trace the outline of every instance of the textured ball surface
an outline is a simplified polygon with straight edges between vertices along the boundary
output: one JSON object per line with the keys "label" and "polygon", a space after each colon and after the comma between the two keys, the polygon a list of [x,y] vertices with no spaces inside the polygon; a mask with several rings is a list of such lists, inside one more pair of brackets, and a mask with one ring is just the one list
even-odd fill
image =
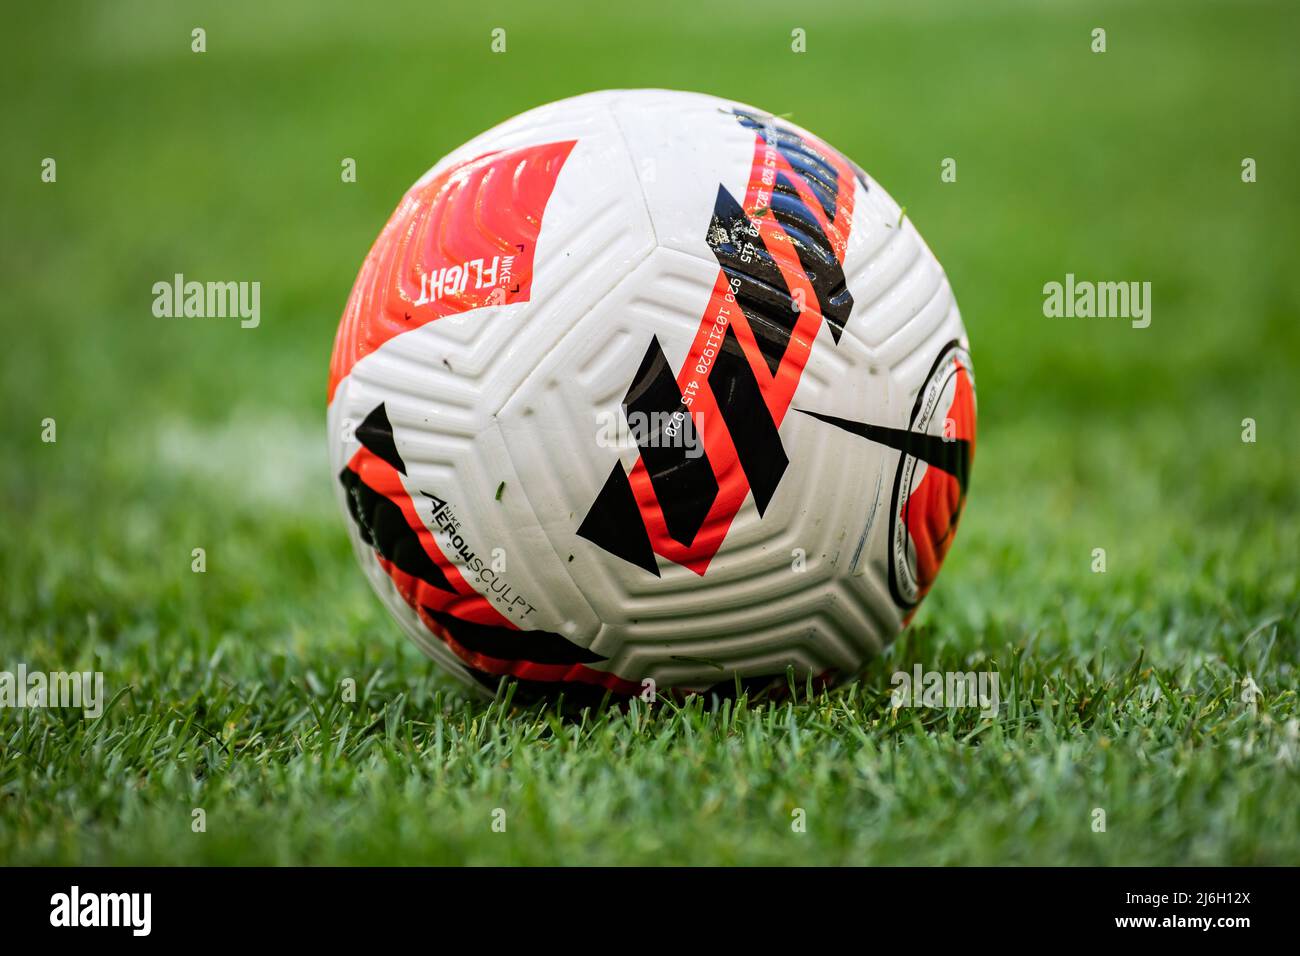
{"label": "textured ball surface", "polygon": [[577,696],[704,688],[795,673],[829,680],[850,676],[894,638],[933,584],[964,504],[975,439],[974,379],[965,332],[943,269],[894,201],[857,166],[807,131],[747,106],[696,94],[650,90],[595,93],[533,109],[485,133],[438,162],[403,198],[362,265],[339,327],[329,377],[329,443],[337,489],[359,560],[382,599],[416,643],[453,673],[490,690],[509,674],[527,691]]}

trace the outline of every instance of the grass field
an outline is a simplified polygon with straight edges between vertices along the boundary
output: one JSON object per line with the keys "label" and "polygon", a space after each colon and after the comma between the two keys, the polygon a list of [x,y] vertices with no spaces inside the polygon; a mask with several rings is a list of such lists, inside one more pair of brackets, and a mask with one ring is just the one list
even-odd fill
{"label": "grass field", "polygon": [[[1300,601],[1300,302],[1293,276],[1300,239],[1300,12],[1292,2],[786,4],[666,2],[565,11],[554,4],[407,4],[379,13],[348,3],[55,3],[14,8],[0,37],[4,84],[0,261],[4,428],[0,432],[0,670],[103,670],[111,706],[96,720],[65,710],[0,709],[0,863],[1004,863],[1300,863],[1300,719],[1297,618]],[[523,108],[590,89],[642,86],[698,89],[787,113],[855,158],[900,201],[950,273],[980,371],[980,445],[968,510],[941,579],[910,630],[853,685],[793,702],[691,700],[561,721],[554,713],[468,699],[403,639],[358,572],[332,498],[322,433],[326,367],[338,317],[363,254],[404,188],[451,147]],[[262,324],[154,318],[151,285],[176,273],[260,280]],[[1004,698],[1001,712],[891,710],[889,674],[918,662],[930,670],[998,669]],[[1042,285],[1065,276],[1152,282],[1153,324],[1044,318]],[[350,676],[360,687],[356,704],[340,704],[336,687]],[[491,28],[507,28],[507,53],[490,53]],[[940,182],[942,158],[958,160],[958,182]],[[1107,53],[1090,52],[1092,28],[1107,29]],[[356,158],[358,182],[340,182],[342,158]],[[207,29],[207,53],[190,52],[193,27]],[[807,53],[791,52],[791,29],[807,30]],[[1243,158],[1257,160],[1258,182],[1241,181]],[[41,182],[43,158],[57,160],[57,182]],[[1093,549],[1106,548],[1107,572],[1093,573]],[[53,418],[58,442],[42,442],[42,420]]]}

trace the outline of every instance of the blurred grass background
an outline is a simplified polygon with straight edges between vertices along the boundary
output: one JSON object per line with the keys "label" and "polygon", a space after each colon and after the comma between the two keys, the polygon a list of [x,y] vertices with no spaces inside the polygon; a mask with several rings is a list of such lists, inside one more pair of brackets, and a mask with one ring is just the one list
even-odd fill
{"label": "blurred grass background", "polygon": [[[1297,862],[1296,623],[1300,553],[1297,414],[1300,91],[1300,9],[1292,2],[1011,3],[661,3],[627,6],[388,4],[379,9],[335,3],[52,3],[11,9],[0,42],[4,147],[0,156],[4,429],[0,429],[0,669],[100,667],[120,699],[106,719],[83,723],[56,712],[0,711],[0,861],[269,862]],[[458,698],[402,639],[357,573],[332,501],[322,435],[326,368],[338,317],[363,254],[404,189],[440,156],[478,132],[529,107],[591,89],[647,86],[702,90],[789,115],[857,160],[900,201],[947,269],[969,330],[979,377],[980,441],[970,506],[942,579],[908,636],[853,689],[793,708],[604,718],[570,735],[535,713],[512,718]],[[879,696],[895,666],[966,667],[985,658],[1023,668],[1012,715],[989,731],[946,715],[935,725],[891,715]],[[174,275],[262,282],[262,324],[154,318],[151,287]],[[1041,287],[1070,271],[1080,279],[1151,281],[1154,321],[1142,331],[1121,320],[1044,318]],[[348,674],[364,686],[361,717],[337,709],[332,688]],[[1096,805],[1123,807],[1120,835],[1092,835],[1086,815]],[[495,805],[514,807],[513,839],[496,839],[484,821]],[[805,840],[791,842],[788,806],[818,806]],[[204,840],[189,833],[191,804],[218,819]],[[1239,700],[1247,673],[1264,691],[1256,708]],[[207,549],[208,573],[190,573],[191,548]],[[1089,573],[1094,547],[1108,549],[1108,573]],[[939,181],[942,158],[958,160],[957,183]],[[57,160],[58,183],[40,182],[42,158]],[[490,52],[492,28],[507,29],[507,53]],[[1107,53],[1090,52],[1092,28],[1107,29]],[[1241,182],[1242,158],[1258,161],[1258,183]],[[207,30],[207,53],[190,52],[192,28]],[[342,158],[357,160],[357,183],[340,182]],[[58,443],[40,442],[44,418],[57,420]],[[1258,443],[1240,441],[1245,417],[1258,421]],[[790,52],[793,28],[807,31],[807,53]]]}

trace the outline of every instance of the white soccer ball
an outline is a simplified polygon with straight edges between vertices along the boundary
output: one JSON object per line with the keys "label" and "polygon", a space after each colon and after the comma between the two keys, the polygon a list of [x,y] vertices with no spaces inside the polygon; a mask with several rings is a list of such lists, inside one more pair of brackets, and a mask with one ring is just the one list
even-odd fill
{"label": "white soccer ball", "polygon": [[329,379],[329,444],[338,495],[360,561],[381,598],[420,647],[464,681],[493,691],[508,674],[526,691],[590,698],[719,687],[795,674],[827,681],[851,676],[900,631],[934,580],[961,513],[975,438],[974,383],[965,331],[943,269],[895,202],[858,167],[809,132],[750,107],[700,94],[646,90],[593,93],[531,110],[479,136],[438,162],[403,198],[362,265],[338,330]]}

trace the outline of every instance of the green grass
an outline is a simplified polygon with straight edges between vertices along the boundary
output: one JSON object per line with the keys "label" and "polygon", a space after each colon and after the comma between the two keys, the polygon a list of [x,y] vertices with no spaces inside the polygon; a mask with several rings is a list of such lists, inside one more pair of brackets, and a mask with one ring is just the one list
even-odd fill
{"label": "green grass", "polygon": [[[1300,240],[1300,71],[1294,3],[908,4],[906,8],[667,3],[566,15],[536,3],[438,9],[419,3],[364,19],[342,2],[286,9],[265,4],[80,4],[16,10],[0,42],[6,148],[0,154],[4,430],[0,430],[0,669],[103,669],[112,707],[94,721],[63,710],[0,710],[0,863],[1300,863],[1299,494],[1300,305],[1292,265]],[[971,499],[953,555],[912,629],[854,685],[793,702],[692,700],[582,716],[466,699],[401,637],[358,573],[331,496],[322,432],[325,372],[335,324],[363,252],[403,189],[437,157],[488,125],[540,102],[599,87],[652,85],[707,90],[788,114],[845,150],[891,190],[948,269],[970,333],[980,381],[980,436]],[[153,319],[151,284],[174,273],[261,280],[263,325]],[[891,710],[890,674],[918,662],[930,670],[998,669],[1004,706],[993,721],[968,711]],[[1153,282],[1153,325],[1043,318],[1041,286],[1066,274]],[[1092,27],[1108,28],[1109,53],[1087,52]],[[493,26],[508,28],[508,54],[488,52]],[[194,25],[208,29],[208,54],[188,52]],[[359,182],[339,183],[341,157],[357,158]],[[44,156],[58,159],[58,184],[38,181]],[[1239,181],[1243,156],[1258,159],[1259,183]],[[788,52],[794,26],[808,30],[808,53]],[[944,156],[959,160],[957,184],[939,182]],[[57,419],[58,443],[39,441],[43,418]],[[1258,421],[1258,442],[1240,441],[1244,417]],[[207,573],[190,571],[194,547],[207,549]],[[1089,570],[1097,547],[1107,549],[1107,573]],[[359,687],[354,705],[339,700],[345,678]],[[791,832],[793,809],[807,811],[806,833]],[[207,832],[191,832],[193,809],[206,811]]]}

